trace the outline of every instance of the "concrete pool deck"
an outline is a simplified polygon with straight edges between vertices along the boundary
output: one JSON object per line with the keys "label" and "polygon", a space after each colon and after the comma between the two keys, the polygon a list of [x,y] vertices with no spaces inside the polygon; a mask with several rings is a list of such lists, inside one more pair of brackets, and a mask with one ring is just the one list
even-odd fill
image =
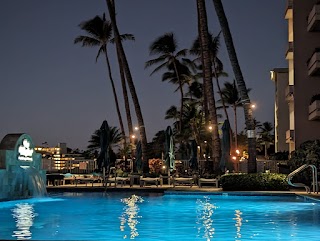
{"label": "concrete pool deck", "polygon": [[87,185],[85,184],[71,185],[47,186],[47,190],[49,193],[56,192],[105,192],[125,192],[148,193],[153,193],[176,192],[215,192],[242,193],[246,193],[267,194],[275,195],[292,194],[301,195],[320,200],[320,193],[306,193],[306,191],[302,189],[294,189],[287,191],[223,191],[223,189],[209,186],[205,186],[201,187],[195,185],[191,187],[189,186],[180,186],[164,185],[156,187],[155,185],[140,187],[140,185],[134,185],[131,187],[127,185],[122,186],[120,185],[108,187],[107,188],[101,185],[101,183],[96,183]]}

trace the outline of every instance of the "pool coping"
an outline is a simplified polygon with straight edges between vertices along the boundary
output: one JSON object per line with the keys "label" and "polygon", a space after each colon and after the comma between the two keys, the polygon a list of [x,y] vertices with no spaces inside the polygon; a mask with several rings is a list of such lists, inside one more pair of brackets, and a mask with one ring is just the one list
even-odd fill
{"label": "pool coping", "polygon": [[172,194],[170,193],[179,194],[194,194],[198,193],[201,194],[216,195],[220,195],[224,193],[229,195],[250,195],[273,196],[288,195],[295,195],[315,201],[320,201],[320,194],[311,193],[307,193],[298,189],[295,189],[287,191],[223,191],[222,188],[216,188],[212,187],[208,188],[202,187],[204,188],[184,186],[174,187],[166,185],[159,187],[150,186],[142,187],[138,186],[128,187],[120,187],[122,186],[114,187],[108,187],[106,188],[102,186],[69,186],[63,185],[65,186],[51,186],[47,187],[47,193],[76,192],[105,192],[109,193],[124,192],[133,193],[131,192],[140,193],[149,193]]}

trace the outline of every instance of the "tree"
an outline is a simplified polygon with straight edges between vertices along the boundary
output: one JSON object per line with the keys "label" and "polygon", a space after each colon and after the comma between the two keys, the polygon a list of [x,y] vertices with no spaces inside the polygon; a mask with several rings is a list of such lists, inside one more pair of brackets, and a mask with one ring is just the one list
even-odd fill
{"label": "tree", "polygon": [[[211,123],[212,127],[212,144],[213,158],[215,165],[216,165],[220,162],[221,152],[220,140],[218,130],[218,125],[214,94],[212,82],[211,56],[209,46],[209,37],[206,11],[205,0],[197,0],[198,24],[198,29],[200,40],[201,51],[203,70],[203,76],[204,82],[205,94],[207,98],[207,103],[204,105],[208,105],[209,115],[209,119]],[[213,168],[217,170],[217,165]]]}
{"label": "tree", "polygon": [[136,92],[135,87],[129,66],[125,53],[124,49],[121,42],[121,37],[117,26],[115,8],[115,2],[112,0],[106,0],[107,5],[109,13],[114,34],[114,37],[116,45],[118,57],[121,61],[122,66],[118,67],[123,69],[127,82],[131,95],[136,114],[139,127],[141,143],[142,150],[143,172],[147,173],[149,169],[147,155],[147,139],[146,134],[143,117],[138,97]]}
{"label": "tree", "polygon": [[220,102],[223,100],[227,107],[231,106],[233,110],[234,114],[234,120],[235,136],[234,134],[235,142],[235,149],[239,148],[238,147],[237,134],[238,134],[237,121],[237,108],[241,106],[242,106],[242,101],[241,103],[239,95],[235,81],[233,83],[227,82],[224,83],[224,87],[221,91],[221,93],[222,99],[218,101]]}
{"label": "tree", "polygon": [[247,128],[248,146],[248,152],[249,156],[248,163],[248,173],[255,173],[257,169],[256,156],[256,146],[255,131],[253,119],[253,115],[249,96],[239,63],[235,49],[227,18],[224,11],[223,5],[221,0],[213,0],[214,7],[219,21],[224,38],[230,61],[232,66],[236,81],[242,104],[243,104],[244,114]]}
{"label": "tree", "polygon": [[[223,70],[223,65],[221,61],[218,57],[218,53],[220,45],[220,33],[215,37],[214,38],[212,34],[209,34],[209,48],[211,56],[211,59],[213,71],[212,75],[216,80],[216,82],[218,90],[219,95],[222,100],[222,104],[226,118],[229,122],[229,118],[226,106],[222,97],[219,79],[219,77],[224,76],[228,76]],[[190,48],[190,53],[199,56],[201,55],[201,53],[200,41],[199,37],[193,42],[191,49]],[[202,60],[198,58],[194,61],[200,60]]]}
{"label": "tree", "polygon": [[[113,41],[112,27],[111,22],[106,20],[104,13],[103,17],[97,16],[84,22],[80,23],[79,27],[88,34],[86,35],[81,35],[75,38],[74,43],[82,43],[82,47],[100,47],[96,57],[96,62],[101,54],[104,52],[107,65],[108,73],[111,84],[118,117],[122,135],[125,136],[125,133],[122,118],[118,101],[117,93],[116,91],[109,60],[108,53],[108,44]],[[128,39],[134,40],[133,34],[125,34],[120,36],[122,40]]]}
{"label": "tree", "polygon": [[[91,137],[89,141],[89,145],[87,147],[89,152],[90,151],[92,153],[96,152],[95,151],[100,149],[100,134],[101,130],[100,129],[96,129],[98,130],[95,130]],[[123,138],[123,137],[118,128],[116,127],[111,127],[110,125],[110,144],[111,148],[116,146],[120,143]]]}
{"label": "tree", "polygon": [[157,58],[147,61],[145,65],[146,68],[154,65],[161,64],[152,71],[151,75],[160,70],[166,67],[173,69],[179,84],[179,88],[181,97],[180,118],[180,124],[179,131],[181,131],[182,125],[183,103],[184,94],[183,89],[183,83],[180,75],[178,69],[179,59],[187,54],[187,49],[183,49],[179,51],[177,50],[178,48],[177,41],[173,33],[166,33],[159,37],[153,42],[151,44],[149,48],[150,55],[159,55]]}
{"label": "tree", "polygon": [[270,145],[270,144],[274,142],[274,136],[272,133],[272,132],[274,129],[272,123],[268,122],[264,122],[259,128],[258,126],[259,131],[260,132],[258,132],[260,136],[259,139],[264,146],[265,156],[266,159],[268,157],[267,150]]}

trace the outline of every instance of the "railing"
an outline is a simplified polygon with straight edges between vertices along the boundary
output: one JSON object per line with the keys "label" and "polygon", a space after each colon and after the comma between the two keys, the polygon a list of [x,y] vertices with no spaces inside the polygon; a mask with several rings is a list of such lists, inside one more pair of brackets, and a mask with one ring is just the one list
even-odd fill
{"label": "railing", "polygon": [[310,193],[310,187],[302,183],[292,183],[291,180],[293,177],[293,176],[302,171],[308,168],[309,166],[312,170],[312,183],[313,191],[314,193],[318,193],[318,188],[317,173],[317,169],[315,165],[305,164],[304,164],[292,172],[287,176],[287,181],[289,185],[296,187],[303,187],[306,189],[307,193]]}

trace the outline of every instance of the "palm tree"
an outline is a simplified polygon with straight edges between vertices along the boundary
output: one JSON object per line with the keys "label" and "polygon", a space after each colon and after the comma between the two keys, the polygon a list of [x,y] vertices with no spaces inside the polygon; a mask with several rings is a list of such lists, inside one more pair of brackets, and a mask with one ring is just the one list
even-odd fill
{"label": "palm tree", "polygon": [[259,138],[263,145],[264,145],[265,157],[266,159],[268,155],[267,153],[267,150],[270,144],[273,143],[274,139],[274,135],[271,133],[274,129],[272,123],[268,122],[264,122],[259,128],[258,126],[259,131],[260,132],[258,132],[260,136]]}
{"label": "palm tree", "polygon": [[[101,146],[100,143],[100,135],[101,129],[98,129],[94,131],[95,132],[91,135],[91,139],[89,140],[89,144],[87,147],[89,152],[93,153],[97,150],[99,150]],[[120,143],[123,138],[122,134],[117,127],[114,127],[110,126],[110,144],[111,148],[114,147]]]}
{"label": "palm tree", "polygon": [[[212,82],[212,68],[211,56],[209,46],[209,37],[206,11],[205,0],[197,0],[198,22],[198,29],[200,40],[201,51],[203,70],[203,74],[205,93],[208,103],[204,104],[209,106],[208,107],[212,129],[212,144],[213,158],[215,165],[216,165],[220,162],[221,152],[220,140],[218,130],[218,125],[214,94]],[[214,167],[216,170],[217,166]]]}
{"label": "palm tree", "polygon": [[[211,59],[213,71],[212,76],[216,79],[217,89],[218,87],[218,92],[220,95],[221,100],[222,98],[222,103],[225,115],[227,120],[229,121],[229,119],[228,112],[222,97],[219,79],[219,77],[224,76],[229,76],[223,70],[223,64],[219,58],[217,57],[220,45],[220,33],[215,37],[213,37],[213,35],[209,33],[209,48],[211,55]],[[201,55],[201,50],[200,41],[199,36],[193,43],[189,53],[199,56]],[[198,58],[194,60],[196,61],[201,60],[198,56]]]}
{"label": "palm tree", "polygon": [[248,144],[248,151],[249,155],[248,164],[248,173],[252,173],[256,172],[257,168],[256,157],[256,144],[254,124],[253,119],[253,115],[251,107],[250,100],[244,79],[242,73],[234,46],[233,41],[228,22],[227,18],[224,11],[223,5],[221,0],[213,0],[213,2],[217,16],[219,20],[221,29],[223,34],[229,57],[233,70],[237,84],[242,104],[243,104],[244,114],[248,131],[247,130]]}
{"label": "palm tree", "polygon": [[141,143],[142,150],[143,172],[147,172],[149,171],[147,151],[147,139],[146,134],[143,117],[140,106],[138,97],[136,92],[135,87],[129,66],[125,53],[124,49],[121,42],[121,37],[117,25],[116,20],[115,5],[115,1],[111,0],[106,0],[107,5],[109,13],[114,34],[115,43],[116,43],[118,57],[122,65],[118,67],[123,69],[127,82],[132,98],[136,114],[139,127]]}
{"label": "palm tree", "polygon": [[[121,114],[119,106],[118,99],[112,74],[108,54],[108,43],[112,42],[112,29],[111,22],[106,20],[104,13],[103,17],[97,16],[92,19],[80,23],[79,27],[87,33],[87,35],[81,35],[75,38],[74,43],[82,43],[82,47],[99,47],[99,49],[96,58],[96,63],[102,52],[105,56],[108,70],[108,73],[112,88],[118,117],[122,135],[125,136],[125,133]],[[122,40],[127,39],[134,40],[133,35],[129,34],[120,35]]]}
{"label": "palm tree", "polygon": [[177,41],[173,33],[166,33],[159,37],[151,44],[149,48],[150,52],[150,55],[159,55],[157,58],[147,61],[145,65],[146,68],[152,66],[156,64],[161,64],[152,71],[151,75],[160,70],[166,67],[172,68],[173,69],[179,84],[179,88],[181,96],[180,119],[180,124],[179,131],[181,131],[182,125],[183,103],[184,94],[183,89],[183,83],[180,75],[178,69],[179,59],[187,54],[187,49],[183,49],[179,51],[177,50],[178,48]]}
{"label": "palm tree", "polygon": [[237,107],[238,107],[242,106],[242,102],[240,100],[238,91],[236,85],[235,80],[233,83],[227,82],[224,83],[224,87],[221,91],[222,97],[218,102],[224,101],[226,105],[226,107],[232,107],[234,114],[234,125],[235,131],[234,135],[235,141],[235,149],[239,148],[238,147],[237,136],[238,132],[237,123]]}

